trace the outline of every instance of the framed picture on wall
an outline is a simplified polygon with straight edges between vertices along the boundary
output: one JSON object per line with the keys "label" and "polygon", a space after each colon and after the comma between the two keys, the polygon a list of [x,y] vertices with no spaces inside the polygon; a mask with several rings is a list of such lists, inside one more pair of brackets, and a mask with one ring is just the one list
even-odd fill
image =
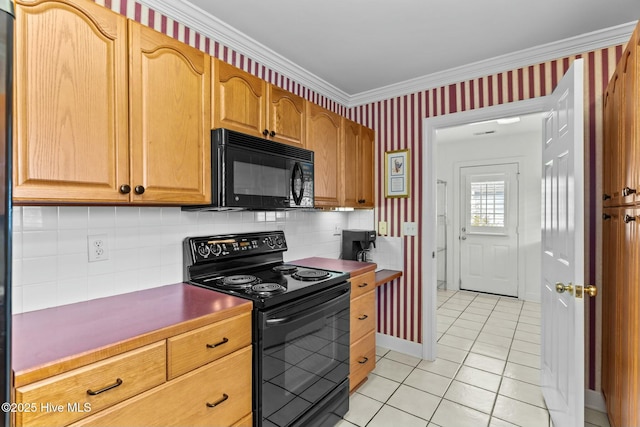
{"label": "framed picture on wall", "polygon": [[385,152],[385,197],[390,198],[404,198],[409,197],[410,185],[409,175],[410,171],[410,154],[408,149],[401,150],[389,151]]}

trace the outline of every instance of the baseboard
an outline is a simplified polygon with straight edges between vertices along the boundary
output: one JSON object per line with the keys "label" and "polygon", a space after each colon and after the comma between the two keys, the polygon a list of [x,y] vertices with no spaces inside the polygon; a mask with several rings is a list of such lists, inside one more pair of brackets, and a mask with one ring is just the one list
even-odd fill
{"label": "baseboard", "polygon": [[417,343],[392,336],[380,333],[376,333],[376,345],[385,348],[398,352],[412,356],[422,358],[422,344]]}
{"label": "baseboard", "polygon": [[584,403],[585,407],[592,409],[597,411],[606,413],[607,411],[605,401],[603,396],[600,392],[588,389],[586,389],[585,392]]}

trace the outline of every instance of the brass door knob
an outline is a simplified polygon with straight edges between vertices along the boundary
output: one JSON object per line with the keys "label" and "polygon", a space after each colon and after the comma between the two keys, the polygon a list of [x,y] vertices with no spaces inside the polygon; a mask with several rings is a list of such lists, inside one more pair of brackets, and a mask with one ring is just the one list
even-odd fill
{"label": "brass door knob", "polygon": [[597,295],[598,291],[597,292],[597,287],[593,285],[588,285],[584,287],[584,292],[587,294],[591,297],[595,297]]}
{"label": "brass door knob", "polygon": [[564,293],[565,291],[572,295],[573,293],[574,288],[573,285],[569,284],[570,285],[565,285],[562,283],[558,282],[557,284],[556,282],[556,291],[559,293]]}

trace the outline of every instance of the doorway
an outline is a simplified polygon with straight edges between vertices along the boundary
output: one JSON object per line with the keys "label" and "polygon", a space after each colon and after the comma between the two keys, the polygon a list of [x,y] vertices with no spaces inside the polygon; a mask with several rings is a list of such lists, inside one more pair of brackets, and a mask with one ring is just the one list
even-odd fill
{"label": "doorway", "polygon": [[[500,118],[522,116],[537,114],[538,118],[544,109],[543,99],[534,98],[527,100],[469,111],[424,119],[424,139],[423,164],[425,168],[423,192],[424,206],[422,220],[424,225],[423,244],[423,284],[424,288],[422,304],[423,310],[423,359],[435,360],[435,343],[437,337],[435,319],[437,295],[436,265],[428,262],[435,262],[437,229],[436,212],[436,183],[438,179],[453,182],[452,189],[459,188],[460,177],[455,175],[452,167],[443,172],[441,168],[444,164],[467,162],[499,158],[512,162],[521,154],[512,146],[513,140],[505,139],[499,142],[497,146],[490,148],[476,141],[465,149],[462,144],[471,144],[467,141],[446,141],[449,131],[473,123],[478,123],[478,137],[482,138],[490,134],[482,130],[486,123],[496,121]],[[459,259],[455,254],[459,253],[460,234],[450,223],[451,248],[449,262],[453,279],[453,289],[459,286]],[[539,253],[537,262],[524,259],[539,251],[539,245],[526,245],[521,241],[521,249],[517,257],[525,277],[539,269]],[[524,199],[529,201],[525,212],[520,212],[521,217],[540,213],[539,180],[533,184],[537,189],[537,196],[532,194],[530,184],[519,186]],[[518,287],[518,295],[525,300],[539,301],[539,287],[529,291],[520,280]],[[530,161],[521,162],[522,168],[521,173],[535,171],[540,175],[541,167],[539,161],[533,165]],[[452,193],[450,200],[450,212],[459,212],[460,196]],[[538,221],[536,234],[539,242],[540,226]],[[527,263],[535,265],[528,271]],[[523,230],[519,230],[521,239]],[[529,232],[527,239],[532,237]]]}
{"label": "doorway", "polygon": [[458,167],[459,183],[459,210],[458,214],[459,246],[459,289],[514,297],[518,297],[518,254],[519,250],[518,227],[519,223],[518,188],[519,163],[495,163]]}

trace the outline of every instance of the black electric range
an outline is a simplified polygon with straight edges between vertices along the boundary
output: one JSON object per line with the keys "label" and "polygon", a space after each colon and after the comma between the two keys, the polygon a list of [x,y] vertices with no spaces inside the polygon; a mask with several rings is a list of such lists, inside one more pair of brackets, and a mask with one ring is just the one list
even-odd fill
{"label": "black electric range", "polygon": [[184,239],[184,279],[192,284],[252,300],[256,308],[266,308],[294,300],[309,294],[323,290],[348,280],[350,274],[341,272],[295,266],[283,262],[283,253],[288,249],[283,231],[249,233],[195,237]]}
{"label": "black electric range", "polygon": [[349,409],[350,325],[350,285],[347,273],[300,267],[284,263],[282,253],[288,249],[283,231],[240,234],[193,237],[184,240],[184,277],[189,283],[253,301],[252,321],[253,373],[253,415],[254,427],[333,427]]}

